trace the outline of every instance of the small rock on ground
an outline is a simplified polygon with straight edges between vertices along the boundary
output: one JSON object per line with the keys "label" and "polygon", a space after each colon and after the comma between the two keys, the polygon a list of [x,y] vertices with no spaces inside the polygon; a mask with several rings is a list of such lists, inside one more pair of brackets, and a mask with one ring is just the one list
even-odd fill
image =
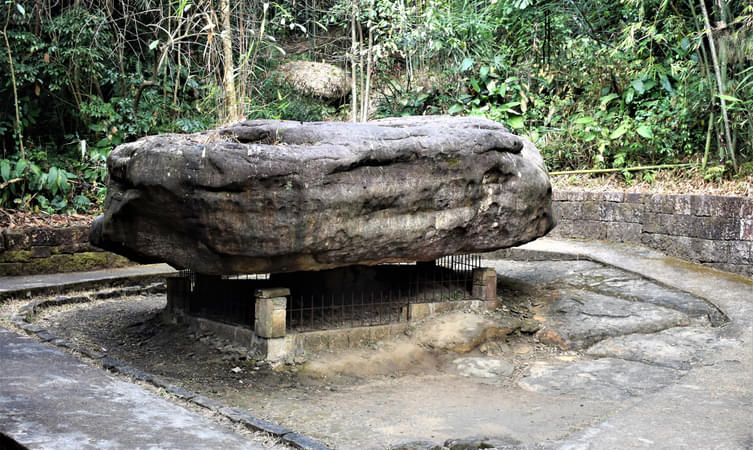
{"label": "small rock on ground", "polygon": [[486,341],[505,336],[521,328],[526,321],[512,317],[506,320],[494,321],[479,315],[460,312],[453,312],[424,324],[416,333],[416,341],[426,347],[441,350],[448,350],[458,353],[467,353]]}
{"label": "small rock on ground", "polygon": [[455,359],[453,362],[460,375],[468,377],[489,378],[508,377],[512,375],[514,371],[514,365],[508,361],[501,359],[495,359],[483,357],[467,357]]}
{"label": "small rock on ground", "polygon": [[293,86],[299,93],[323,98],[329,100],[333,100],[346,96],[350,91],[350,83],[345,73],[339,67],[325,63],[305,61],[292,61],[277,68],[277,70],[283,74],[285,80]]}
{"label": "small rock on ground", "polygon": [[450,450],[467,450],[490,449],[505,449],[512,448],[520,444],[520,441],[510,438],[498,439],[494,439],[486,437],[471,437],[473,438],[459,439],[449,439],[444,443],[444,447]]}

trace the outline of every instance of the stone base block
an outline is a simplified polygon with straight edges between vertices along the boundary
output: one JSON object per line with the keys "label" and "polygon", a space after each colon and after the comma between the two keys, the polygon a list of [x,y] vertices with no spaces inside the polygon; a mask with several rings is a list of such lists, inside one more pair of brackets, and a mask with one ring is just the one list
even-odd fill
{"label": "stone base block", "polygon": [[280,338],[285,336],[286,332],[286,309],[287,301],[286,297],[277,297],[273,298],[257,298],[255,306],[255,331],[258,336],[262,338]]}
{"label": "stone base block", "polygon": [[284,337],[271,339],[259,338],[257,349],[262,350],[266,360],[273,362],[282,362],[292,360],[298,352],[294,336],[288,336]]}
{"label": "stone base block", "polygon": [[497,275],[495,269],[491,268],[475,268],[472,274],[473,280],[472,297],[486,301],[497,301]]}

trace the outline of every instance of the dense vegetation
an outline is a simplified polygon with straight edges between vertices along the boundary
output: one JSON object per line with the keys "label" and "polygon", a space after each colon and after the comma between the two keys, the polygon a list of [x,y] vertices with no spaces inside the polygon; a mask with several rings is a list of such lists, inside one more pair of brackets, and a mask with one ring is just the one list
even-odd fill
{"label": "dense vegetation", "polygon": [[[0,95],[6,100],[0,107],[0,207],[49,211],[98,210],[104,194],[104,160],[113,146],[145,135],[164,132],[191,132],[242,118],[325,119],[363,120],[379,116],[446,113],[482,115],[502,122],[537,143],[552,170],[680,163],[702,163],[708,178],[753,172],[753,5],[752,1],[587,0],[295,0],[266,1],[117,0],[5,0],[0,18]],[[326,60],[355,73],[354,94],[341,104],[327,104],[315,98],[301,98],[273,74],[275,66],[288,59]]]}

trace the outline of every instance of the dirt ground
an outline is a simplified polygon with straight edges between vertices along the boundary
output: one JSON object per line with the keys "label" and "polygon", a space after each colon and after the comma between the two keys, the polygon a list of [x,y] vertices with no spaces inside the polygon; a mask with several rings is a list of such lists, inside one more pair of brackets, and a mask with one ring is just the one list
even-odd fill
{"label": "dirt ground", "polygon": [[[165,295],[144,295],[51,308],[43,311],[33,320],[54,334],[70,341],[76,346],[105,353],[110,357],[188,389],[317,438],[336,448],[384,448],[409,441],[427,439],[441,443],[445,440],[483,435],[509,438],[511,442],[536,442],[559,437],[573,425],[573,419],[552,406],[545,396],[534,393],[521,393],[516,383],[522,372],[534,362],[553,360],[571,361],[582,356],[557,350],[539,343],[531,334],[517,332],[480,345],[462,356],[422,337],[420,329],[432,326],[430,322],[418,323],[401,339],[360,349],[309,355],[298,364],[273,366],[250,359],[244,350],[214,336],[192,331],[185,326],[164,324],[159,316],[166,303]],[[514,318],[533,318],[537,306],[546,293],[531,291],[531,287],[503,283],[499,293],[507,299],[501,308],[493,312],[459,312],[454,315],[460,319],[500,322]],[[502,360],[513,365],[512,375],[489,378],[463,376],[454,362],[460,356]],[[574,418],[576,423],[591,422],[604,412],[600,406]],[[444,318],[442,331],[464,326],[454,318]],[[544,430],[537,425],[543,422],[553,425]],[[497,416],[504,419],[496,423],[488,418]],[[531,412],[542,411],[532,420]]]}

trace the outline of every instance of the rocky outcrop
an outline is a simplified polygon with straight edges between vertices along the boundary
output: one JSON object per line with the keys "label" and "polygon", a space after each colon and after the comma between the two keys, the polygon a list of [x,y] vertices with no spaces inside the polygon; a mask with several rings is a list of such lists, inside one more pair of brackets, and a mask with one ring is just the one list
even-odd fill
{"label": "rocky outcrop", "polygon": [[302,94],[321,98],[329,101],[340,99],[350,93],[350,80],[343,70],[336,66],[330,64],[324,63],[304,61],[292,61],[281,66],[275,69],[282,74],[284,80]]}
{"label": "rocky outcrop", "polygon": [[551,210],[551,187],[542,159],[532,143],[513,135],[496,122],[477,118],[411,117],[356,124],[331,122],[247,121],[216,131],[190,135],[169,134],[145,138],[116,148],[108,158],[109,182],[104,215],[96,220],[89,238],[93,244],[141,262],[163,262],[207,274],[282,272],[325,269],[356,264],[431,260],[444,255],[488,251],[518,245],[545,235],[554,225]]}

